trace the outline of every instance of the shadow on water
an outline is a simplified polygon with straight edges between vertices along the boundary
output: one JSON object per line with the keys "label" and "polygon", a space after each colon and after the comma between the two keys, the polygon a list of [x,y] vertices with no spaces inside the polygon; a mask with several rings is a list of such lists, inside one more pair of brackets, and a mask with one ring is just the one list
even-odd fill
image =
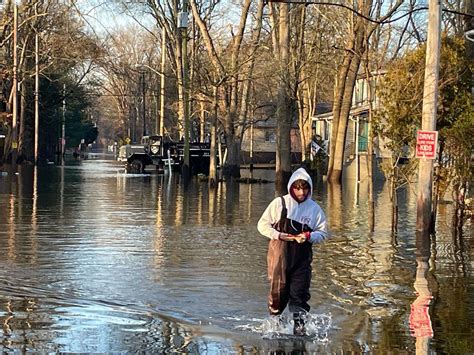
{"label": "shadow on water", "polygon": [[[275,195],[274,184],[220,183],[210,190],[206,183],[193,179],[185,187],[177,175],[159,174],[127,175],[114,161],[96,160],[68,162],[65,166],[18,167],[18,175],[0,174],[0,319],[3,325],[0,350],[7,352],[115,352],[254,353],[291,354],[341,352],[469,353],[474,351],[472,340],[473,289],[472,268],[472,238],[469,220],[464,229],[451,229],[453,214],[450,204],[440,204],[436,235],[424,239],[415,233],[416,196],[408,190],[399,194],[399,222],[397,234],[391,232],[390,201],[385,184],[376,185],[375,231],[368,229],[367,188],[362,182],[358,196],[350,182],[342,187],[327,185],[322,181],[315,183],[313,196],[326,212],[331,233],[330,241],[314,247],[313,278],[310,303],[314,329],[314,336],[300,339],[290,335],[291,323],[283,334],[268,336],[266,305],[267,290],[266,269],[267,240],[257,233],[256,224],[262,212]],[[254,170],[253,177],[274,180],[274,171]]]}

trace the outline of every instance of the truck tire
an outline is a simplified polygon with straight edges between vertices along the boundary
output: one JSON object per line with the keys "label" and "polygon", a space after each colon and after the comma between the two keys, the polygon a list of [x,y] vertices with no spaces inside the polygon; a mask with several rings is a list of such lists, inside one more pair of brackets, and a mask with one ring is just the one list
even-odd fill
{"label": "truck tire", "polygon": [[127,172],[130,173],[142,174],[144,171],[145,166],[142,160],[138,159],[134,159],[129,163],[127,163]]}

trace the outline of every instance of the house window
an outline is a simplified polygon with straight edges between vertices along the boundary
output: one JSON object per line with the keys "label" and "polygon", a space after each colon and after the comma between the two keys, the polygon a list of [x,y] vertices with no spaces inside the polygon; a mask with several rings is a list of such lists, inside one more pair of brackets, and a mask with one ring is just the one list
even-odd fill
{"label": "house window", "polygon": [[359,146],[358,148],[360,152],[366,152],[368,149],[368,122],[364,120],[360,120],[362,121],[359,121],[359,133],[358,131],[359,137]]}
{"label": "house window", "polygon": [[360,105],[363,104],[366,98],[365,91],[365,79],[360,79],[356,82],[355,91],[355,103],[356,105]]}
{"label": "house window", "polygon": [[276,142],[276,135],[274,131],[272,130],[267,130],[269,131],[265,131],[265,142],[274,143]]}

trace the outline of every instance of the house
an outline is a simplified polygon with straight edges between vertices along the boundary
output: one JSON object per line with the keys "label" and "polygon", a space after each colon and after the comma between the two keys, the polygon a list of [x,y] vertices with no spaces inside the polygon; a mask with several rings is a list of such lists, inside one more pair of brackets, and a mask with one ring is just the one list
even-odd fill
{"label": "house", "polygon": [[[241,164],[252,164],[275,163],[276,157],[277,119],[273,112],[265,118],[257,115],[246,130],[242,138],[241,149]],[[295,121],[292,125],[290,133],[291,145],[291,160],[295,163],[301,161],[301,143],[299,127]]]}
{"label": "house", "polygon": [[[368,170],[363,168],[367,160],[369,125],[368,119],[370,103],[369,97],[372,101],[372,106],[375,111],[380,104],[378,99],[368,91],[372,88],[373,93],[377,80],[381,79],[385,72],[379,72],[368,77],[364,75],[358,75],[354,88],[352,106],[350,111],[346,137],[344,163],[345,161],[345,171],[349,177],[362,176]],[[275,161],[276,141],[276,134],[277,124],[275,114],[266,110],[254,119],[253,125],[246,130],[242,139],[241,158],[243,164],[254,163],[270,163]],[[330,139],[332,127],[332,105],[328,103],[318,103],[316,108],[317,114],[312,117],[312,126],[314,135],[321,137],[326,147],[330,147]],[[295,120],[291,129],[291,139],[292,161],[297,163],[301,158],[301,144],[299,128]],[[384,148],[383,141],[377,138],[374,145],[374,153],[376,158],[385,158],[390,157],[390,151]]]}
{"label": "house", "polygon": [[[355,84],[351,109],[349,114],[344,153],[344,173],[347,178],[363,178],[367,171],[366,167],[367,159],[369,125],[368,116],[369,118],[370,98],[372,101],[372,106],[375,110],[381,104],[374,94],[370,95],[370,90],[374,91],[375,83],[385,74],[381,72],[368,77],[365,75],[359,75]],[[326,111],[312,117],[312,125],[314,134],[320,136],[322,140],[327,142],[329,148],[331,144],[331,138],[332,122],[333,118],[332,109]],[[384,148],[384,143],[377,138],[374,147],[374,153],[376,158],[385,158],[390,156],[390,152]]]}

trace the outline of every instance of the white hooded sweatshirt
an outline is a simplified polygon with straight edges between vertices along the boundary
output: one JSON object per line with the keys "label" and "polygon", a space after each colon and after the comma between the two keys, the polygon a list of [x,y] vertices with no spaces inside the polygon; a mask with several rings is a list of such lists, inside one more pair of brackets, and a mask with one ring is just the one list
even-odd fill
{"label": "white hooded sweatshirt", "polygon": [[[310,190],[305,200],[300,203],[293,198],[289,193],[283,197],[288,211],[287,218],[293,221],[306,225],[312,230],[309,241],[313,244],[319,243],[325,240],[328,236],[327,232],[326,219],[325,215],[321,208],[315,201],[311,199],[313,187],[311,178],[304,168],[298,168],[292,175],[288,183],[288,190],[289,192],[293,183],[297,180],[304,180],[308,182]],[[257,225],[258,231],[263,235],[271,239],[279,239],[279,232],[272,227],[281,219],[282,203],[281,198],[277,197],[271,202],[263,213]]]}

